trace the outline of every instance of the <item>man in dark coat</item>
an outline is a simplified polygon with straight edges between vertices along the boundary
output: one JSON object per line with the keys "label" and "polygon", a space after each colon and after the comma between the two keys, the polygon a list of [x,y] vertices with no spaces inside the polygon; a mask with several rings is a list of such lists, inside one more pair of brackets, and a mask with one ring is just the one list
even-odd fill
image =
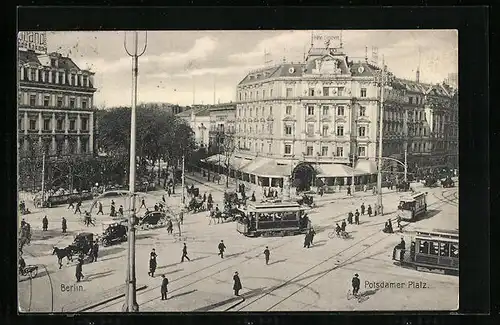
{"label": "man in dark coat", "polygon": [[48,221],[47,216],[44,216],[43,220],[42,221],[43,231],[47,231],[48,227]]}
{"label": "man in dark coat", "polygon": [[124,212],[123,210],[123,206],[121,204],[118,211],[120,216],[123,216]]}
{"label": "man in dark coat", "polygon": [[152,277],[154,277],[154,273],[156,269],[157,265],[157,263],[156,259],[157,255],[154,248],[153,250],[152,248],[152,252],[150,254],[149,267],[150,271],[147,273]]}
{"label": "man in dark coat", "polygon": [[185,258],[189,261],[191,261],[189,257],[187,255],[187,247],[185,242],[184,244],[182,253],[181,262],[184,262],[184,258]]}
{"label": "man in dark coat", "polygon": [[347,220],[349,224],[352,224],[353,222],[353,214],[351,210],[348,214],[348,216]]}
{"label": "man in dark coat", "polygon": [[315,232],[313,228],[311,228],[309,233],[310,235],[310,242],[313,246],[313,240],[316,233]]}
{"label": "man in dark coat", "polygon": [[96,240],[93,245],[92,248],[92,262],[96,262],[97,261],[99,248],[98,241]]}
{"label": "man in dark coat", "polygon": [[396,251],[398,249],[400,249],[401,250],[400,255],[400,260],[402,261],[404,256],[405,246],[406,248],[405,242],[403,237],[401,237],[401,242],[397,245],[394,247],[393,252],[393,259],[395,259]]}
{"label": "man in dark coat", "polygon": [[68,209],[74,208],[74,203],[73,205],[74,201],[71,197],[69,200],[69,204]]}
{"label": "man in dark coat", "polygon": [[242,285],[239,277],[238,272],[235,272],[235,275],[233,277],[234,283],[233,288],[235,295],[235,296],[239,296],[239,292],[242,288]]}
{"label": "man in dark coat", "polygon": [[168,196],[170,197],[172,193],[171,189],[172,188],[168,187],[167,192]]}
{"label": "man in dark coat", "polygon": [[218,246],[219,251],[218,255],[222,256],[220,257],[223,258],[223,255],[226,248],[225,243],[224,245],[223,241],[222,239]]}
{"label": "man in dark coat", "polygon": [[304,240],[304,248],[310,248],[311,240],[311,235],[309,231],[308,233],[306,233]]}
{"label": "man in dark coat", "polygon": [[251,201],[254,202],[256,201],[255,192],[252,192]]}
{"label": "man in dark coat", "polygon": [[179,220],[181,225],[183,224],[184,212],[182,209],[179,214]]}
{"label": "man in dark coat", "polygon": [[67,227],[67,222],[65,218],[63,216],[62,219],[62,233],[66,233]]}
{"label": "man in dark coat", "polygon": [[141,204],[140,208],[145,207],[143,208],[147,208],[145,203],[145,199],[143,199],[141,200]]}
{"label": "man in dark coat", "polygon": [[347,188],[347,194],[348,196],[351,195],[351,188],[349,185]]}
{"label": "man in dark coat", "polygon": [[353,278],[352,281],[352,286],[353,290],[352,292],[355,297],[358,294],[360,286],[360,282],[359,275],[356,273]]}
{"label": "man in dark coat", "polygon": [[269,250],[267,245],[264,251],[266,265],[268,265],[270,255],[270,251]]}
{"label": "man in dark coat", "polygon": [[103,212],[103,207],[102,202],[99,202],[98,205],[98,211],[96,215],[98,215],[100,212],[103,216],[104,213]]}
{"label": "man in dark coat", "polygon": [[356,209],[354,217],[355,217],[355,224],[358,225],[359,225],[359,218],[360,214],[358,210],[359,209]]}
{"label": "man in dark coat", "polygon": [[372,209],[371,205],[368,205],[367,212],[370,218],[372,215]]}
{"label": "man in dark coat", "polygon": [[76,205],[75,211],[74,214],[79,213],[81,214],[81,212],[80,208],[82,204],[80,200]]}
{"label": "man in dark coat", "polygon": [[76,266],[76,270],[75,274],[77,282],[81,282],[80,281],[84,276],[82,272],[83,259],[81,258],[80,257]]}
{"label": "man in dark coat", "polygon": [[163,273],[162,277],[161,290],[161,300],[167,300],[167,294],[168,290],[167,286],[169,282],[168,281],[168,280]]}
{"label": "man in dark coat", "polygon": [[344,219],[341,224],[341,230],[344,232],[346,229],[346,224],[345,219]]}
{"label": "man in dark coat", "polygon": [[162,200],[165,204],[166,201],[164,195],[162,195]]}
{"label": "man in dark coat", "polygon": [[360,208],[361,208],[361,215],[364,215],[365,213],[365,206],[363,202]]}

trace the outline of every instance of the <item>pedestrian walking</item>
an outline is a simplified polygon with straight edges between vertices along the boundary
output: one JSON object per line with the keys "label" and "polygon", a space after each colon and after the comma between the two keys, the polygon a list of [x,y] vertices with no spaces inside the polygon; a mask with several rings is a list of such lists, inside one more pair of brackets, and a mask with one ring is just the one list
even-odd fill
{"label": "pedestrian walking", "polygon": [[233,288],[235,296],[239,296],[239,292],[242,288],[242,286],[241,281],[239,277],[238,272],[235,272],[234,276],[233,277],[234,285],[233,283]]}
{"label": "pedestrian walking", "polygon": [[170,197],[172,193],[171,189],[172,188],[168,187],[167,192],[168,196]]}
{"label": "pedestrian walking", "polygon": [[310,236],[311,236],[309,232],[307,233],[306,234],[304,240],[304,248],[310,248],[311,241],[310,240]]}
{"label": "pedestrian walking", "polygon": [[74,214],[79,213],[81,214],[81,212],[80,208],[82,203],[81,202],[80,200],[76,205],[75,211]]}
{"label": "pedestrian walking", "polygon": [[346,223],[345,219],[344,219],[341,224],[341,228],[342,232],[345,232],[346,230]]}
{"label": "pedestrian walking", "polygon": [[183,224],[184,212],[184,211],[182,208],[179,214],[180,225],[181,224]]}
{"label": "pedestrian walking", "polygon": [[347,194],[348,196],[352,195],[351,192],[351,188],[349,185],[347,188]]}
{"label": "pedestrian walking", "polygon": [[164,195],[162,195],[162,200],[165,204],[166,201]]}
{"label": "pedestrian walking", "polygon": [[83,258],[79,258],[76,267],[75,275],[76,277],[77,282],[81,282],[80,281],[84,276],[82,272]]}
{"label": "pedestrian walking", "polygon": [[363,202],[360,208],[361,208],[361,215],[364,215],[365,213],[365,206]]}
{"label": "pedestrian walking", "polygon": [[121,204],[118,211],[120,216],[123,216],[124,212],[123,211],[123,207]]}
{"label": "pedestrian walking", "polygon": [[70,198],[69,201],[68,209],[70,209],[74,208],[74,200]]}
{"label": "pedestrian walking", "polygon": [[375,203],[374,206],[374,216],[377,216],[379,208],[377,203]]}
{"label": "pedestrian walking", "polygon": [[360,282],[359,275],[356,273],[353,278],[352,281],[352,286],[353,290],[352,292],[355,297],[358,294],[360,286]]}
{"label": "pedestrian walking", "polygon": [[224,244],[222,239],[218,246],[219,253],[217,254],[220,255],[222,259],[223,257],[223,255],[226,248],[225,244]]}
{"label": "pedestrian walking", "polygon": [[145,208],[147,209],[145,202],[145,199],[143,199],[141,200],[141,204],[140,208],[144,207]]}
{"label": "pedestrian walking", "polygon": [[359,209],[356,209],[354,217],[355,217],[355,224],[358,225],[359,225],[359,218],[360,214],[358,210]]}
{"label": "pedestrian walking", "polygon": [[98,210],[97,214],[98,216],[100,212],[103,216],[104,213],[103,212],[103,206],[101,202],[99,202],[98,205]]}
{"label": "pedestrian walking", "polygon": [[269,250],[267,245],[264,251],[266,265],[268,265],[270,255],[270,251]]}
{"label": "pedestrian walking", "polygon": [[92,248],[92,262],[96,262],[98,257],[99,245],[97,240],[96,240],[93,245]]}
{"label": "pedestrian walking", "polygon": [[173,230],[173,225],[171,220],[168,220],[167,225],[167,232],[168,234],[172,234]]}
{"label": "pedestrian walking", "polygon": [[316,233],[315,232],[313,228],[312,227],[309,233],[310,233],[310,242],[313,246],[314,245],[313,242],[314,237]]}
{"label": "pedestrian walking", "polygon": [[42,227],[43,231],[47,231],[48,227],[48,221],[47,216],[44,216],[43,220],[42,221]]}
{"label": "pedestrian walking", "polygon": [[62,220],[61,224],[62,228],[62,233],[66,233],[67,227],[67,222],[65,218],[63,217],[62,216]]}
{"label": "pedestrian walking", "polygon": [[154,275],[157,265],[157,260],[156,262],[157,255],[154,248],[151,252],[150,254],[149,265],[149,270],[148,275],[151,275],[149,276],[154,277]]}
{"label": "pedestrian walking", "polygon": [[177,223],[179,238],[181,235],[181,225],[179,221],[177,221]]}
{"label": "pedestrian walking", "polygon": [[181,262],[184,262],[184,258],[185,258],[189,261],[191,261],[189,257],[186,255],[188,254],[187,249],[186,243],[184,243],[183,249],[182,253]]}
{"label": "pedestrian walking", "polygon": [[372,215],[372,209],[371,205],[368,205],[367,212],[370,218]]}
{"label": "pedestrian walking", "polygon": [[163,273],[162,275],[161,292],[161,300],[167,300],[167,296],[168,288],[167,289],[168,283],[169,283],[168,278],[167,279]]}
{"label": "pedestrian walking", "polygon": [[347,220],[349,224],[352,224],[353,222],[353,216],[354,216],[351,210],[348,214],[348,216]]}

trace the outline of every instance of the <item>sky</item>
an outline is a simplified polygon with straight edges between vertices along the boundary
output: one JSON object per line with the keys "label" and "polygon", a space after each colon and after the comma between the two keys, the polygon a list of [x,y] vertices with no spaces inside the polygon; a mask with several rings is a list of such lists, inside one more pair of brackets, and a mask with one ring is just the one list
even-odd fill
{"label": "sky", "polygon": [[[262,67],[266,61],[282,62],[284,58],[288,62],[301,62],[311,43],[311,35],[339,36],[341,31],[279,30],[260,31],[148,31],[146,51],[139,59],[138,102],[165,102],[182,105],[203,104],[223,103],[235,100],[237,85],[250,70]],[[381,65],[383,55],[387,68],[398,77],[414,80],[420,60],[420,81],[431,83],[440,83],[451,73],[458,73],[458,32],[453,30],[342,30],[343,48],[350,60],[363,60],[368,46],[368,58],[372,58],[372,47],[378,48],[378,60]],[[70,56],[79,67],[95,72],[95,85],[98,89],[93,102],[99,107],[110,107],[131,104],[131,59],[125,51],[124,42],[126,37],[128,49],[132,50],[132,32],[116,31],[90,31],[72,32],[47,32],[48,52],[56,51]],[[139,32],[139,49],[144,45],[145,32]],[[332,40],[331,47],[338,45],[338,40]],[[318,46],[322,45],[323,41],[315,41]]]}

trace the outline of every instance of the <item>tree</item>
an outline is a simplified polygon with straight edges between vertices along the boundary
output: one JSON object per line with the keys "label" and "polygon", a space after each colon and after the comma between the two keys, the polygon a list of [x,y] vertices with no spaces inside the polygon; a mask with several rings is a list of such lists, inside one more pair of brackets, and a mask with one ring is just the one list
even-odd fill
{"label": "tree", "polygon": [[33,140],[27,151],[20,149],[19,172],[19,188],[23,190],[25,189],[34,191],[37,187],[41,186],[42,175],[43,153],[43,149],[39,142],[35,140]]}
{"label": "tree", "polygon": [[231,134],[226,134],[224,137],[221,148],[221,152],[224,156],[224,165],[226,168],[227,175],[226,176],[226,187],[228,187],[229,174],[230,164],[232,158],[235,151],[235,140],[233,135]]}

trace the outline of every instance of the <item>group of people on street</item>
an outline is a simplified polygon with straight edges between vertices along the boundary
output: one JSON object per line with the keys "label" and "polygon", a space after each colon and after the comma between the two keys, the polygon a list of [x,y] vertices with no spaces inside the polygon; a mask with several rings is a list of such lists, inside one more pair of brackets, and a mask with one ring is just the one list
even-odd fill
{"label": "group of people on street", "polygon": [[303,248],[310,248],[311,245],[313,245],[313,240],[316,233],[314,229],[312,228],[310,228],[308,232],[306,234],[304,240],[304,244]]}

